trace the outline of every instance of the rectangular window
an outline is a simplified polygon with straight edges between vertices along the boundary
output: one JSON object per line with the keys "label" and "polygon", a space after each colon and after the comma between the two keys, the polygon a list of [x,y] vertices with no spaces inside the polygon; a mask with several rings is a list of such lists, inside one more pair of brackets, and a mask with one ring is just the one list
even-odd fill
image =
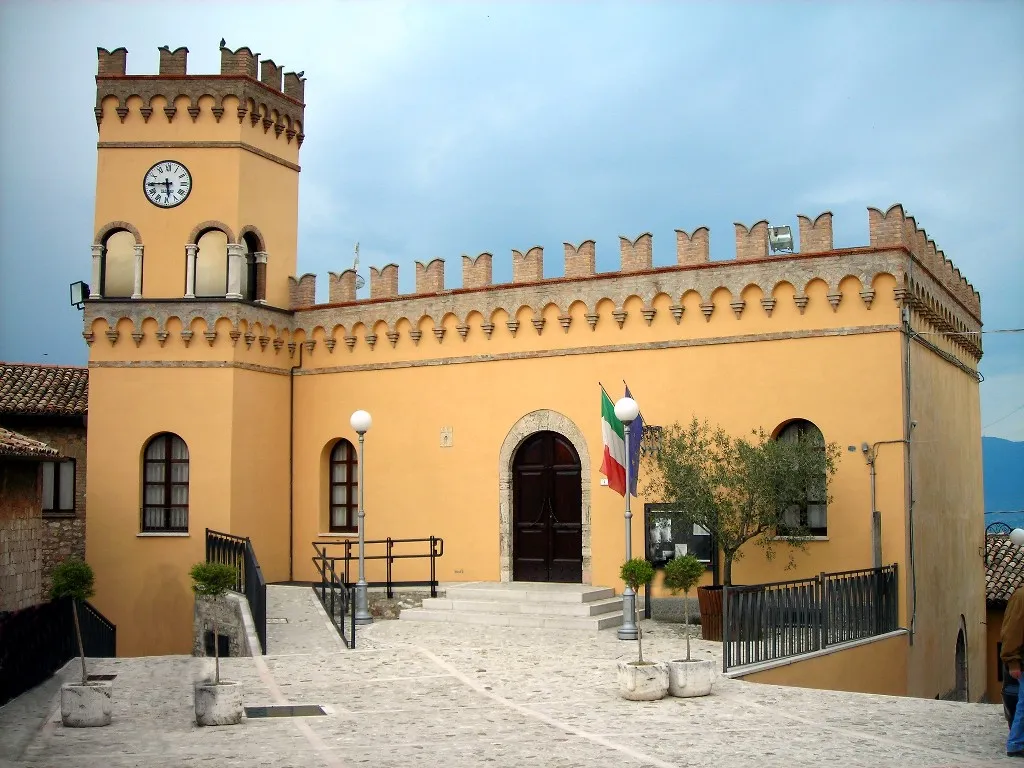
{"label": "rectangular window", "polygon": [[42,466],[42,509],[45,514],[61,515],[74,514],[75,510],[75,473],[76,467],[75,460],[69,459],[58,462],[44,462]]}

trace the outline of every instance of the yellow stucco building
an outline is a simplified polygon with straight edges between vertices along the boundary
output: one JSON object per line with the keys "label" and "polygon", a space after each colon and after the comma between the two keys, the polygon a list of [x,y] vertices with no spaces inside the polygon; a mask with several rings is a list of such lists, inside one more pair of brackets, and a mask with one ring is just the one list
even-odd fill
{"label": "yellow stucco building", "polygon": [[[315,276],[297,274],[298,155],[304,138],[303,79],[248,51],[222,48],[220,75],[187,75],[185,49],[161,49],[158,76],[126,75],[126,50],[99,50],[96,109],[99,138],[91,294],[84,307],[84,335],[90,348],[87,558],[97,570],[96,606],[117,624],[120,655],[191,652],[192,604],[187,568],[203,557],[205,528],[252,537],[267,581],[314,580],[311,541],[354,536],[355,440],[348,418],[358,408],[373,414],[365,466],[366,538],[441,536],[446,544],[437,575],[443,581],[517,579],[514,482],[524,443],[534,437],[542,477],[556,464],[572,479],[555,494],[558,513],[575,525],[563,576],[618,589],[623,547],[622,497],[601,484],[600,381],[618,398],[624,376],[650,425],[703,417],[738,433],[760,426],[773,434],[799,418],[844,447],[825,518],[790,572],[751,545],[733,573],[737,583],[754,583],[872,566],[871,483],[861,444],[874,445],[883,562],[900,566],[900,624],[909,629],[886,668],[899,670],[894,692],[931,697],[953,689],[957,636],[968,648],[971,700],[984,693],[985,627],[979,389],[980,297],[901,205],[869,210],[870,243],[860,248],[834,249],[831,213],[799,218],[799,252],[769,255],[769,224],[735,225],[735,259],[710,262],[707,228],[676,232],[676,264],[654,267],[651,234],[620,239],[621,270],[595,274],[595,242],[564,246],[565,277],[545,280],[543,248],[513,251],[513,282],[492,285],[492,254],[461,257],[462,288],[446,289],[443,260],[416,265],[416,293],[399,295],[397,265],[370,268],[370,299],[357,300],[355,272],[330,273],[329,304],[315,304]],[[643,514],[636,515],[632,540],[643,543]],[[552,576],[550,562],[530,577]]]}

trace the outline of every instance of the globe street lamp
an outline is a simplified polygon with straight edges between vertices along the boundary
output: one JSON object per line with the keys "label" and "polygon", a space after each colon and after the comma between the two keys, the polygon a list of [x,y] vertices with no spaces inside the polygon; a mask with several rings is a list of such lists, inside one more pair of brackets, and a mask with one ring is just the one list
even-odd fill
{"label": "globe street lamp", "polygon": [[1009,540],[1017,546],[1024,546],[1024,529],[1016,528],[1009,533]]}
{"label": "globe street lamp", "polygon": [[372,424],[371,414],[363,410],[357,410],[351,415],[350,425],[358,435],[359,448],[358,457],[358,530],[358,578],[355,595],[355,623],[360,625],[372,623],[373,619],[368,610],[367,591],[367,583],[365,579],[364,560],[364,482],[363,478],[364,456],[364,435],[370,428]]}
{"label": "globe street lamp", "polygon": [[[625,549],[627,561],[631,559],[631,524],[632,514],[630,506],[630,426],[639,413],[639,406],[632,398],[624,397],[614,405],[615,416],[623,424],[625,439],[625,474],[626,478],[625,497]],[[618,630],[617,637],[621,640],[637,640],[638,630],[635,620],[636,595],[631,586],[627,585],[623,593],[623,623]]]}

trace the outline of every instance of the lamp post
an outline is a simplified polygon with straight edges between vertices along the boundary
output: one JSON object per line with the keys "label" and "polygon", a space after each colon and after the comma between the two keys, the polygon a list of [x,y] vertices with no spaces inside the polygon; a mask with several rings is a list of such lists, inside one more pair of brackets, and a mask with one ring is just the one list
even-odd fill
{"label": "lamp post", "polygon": [[358,578],[355,595],[355,623],[362,625],[372,623],[373,619],[368,610],[367,591],[367,583],[365,579],[364,560],[364,483],[363,479],[364,457],[364,435],[370,428],[372,424],[371,414],[363,410],[357,410],[351,415],[350,424],[358,436],[359,447],[358,456],[358,553],[359,557],[358,566]]}
{"label": "lamp post", "polygon": [[[623,423],[625,442],[625,474],[626,478],[625,497],[625,552],[627,561],[631,559],[631,523],[632,519],[630,485],[630,425],[636,418],[639,412],[639,406],[632,398],[624,397],[614,405],[615,416]],[[623,623],[619,628],[617,634],[619,640],[636,640],[638,636],[638,630],[635,620],[636,595],[632,587],[627,584],[623,594]]]}

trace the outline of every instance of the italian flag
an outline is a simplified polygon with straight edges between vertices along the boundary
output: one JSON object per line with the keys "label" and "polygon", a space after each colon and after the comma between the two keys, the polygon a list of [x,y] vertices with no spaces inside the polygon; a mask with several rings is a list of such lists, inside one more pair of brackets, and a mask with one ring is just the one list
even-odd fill
{"label": "italian flag", "polygon": [[602,400],[601,407],[602,419],[603,457],[600,471],[608,478],[608,486],[625,497],[626,490],[625,453],[624,430],[622,422],[616,417],[613,404],[602,388]]}

